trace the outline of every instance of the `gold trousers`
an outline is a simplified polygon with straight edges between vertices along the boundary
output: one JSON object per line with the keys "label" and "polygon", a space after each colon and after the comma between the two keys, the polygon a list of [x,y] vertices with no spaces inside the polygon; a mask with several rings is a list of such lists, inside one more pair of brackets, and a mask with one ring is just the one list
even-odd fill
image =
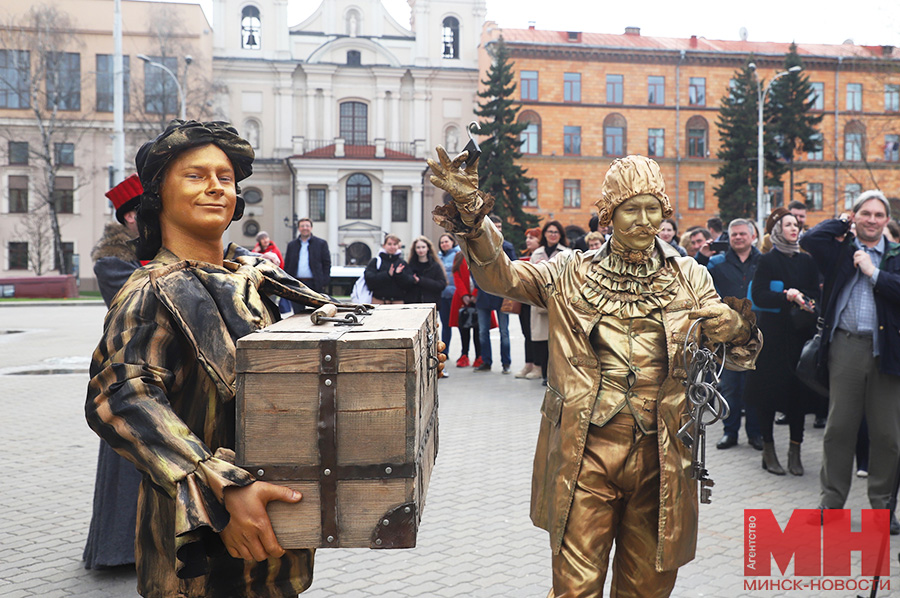
{"label": "gold trousers", "polygon": [[659,491],[660,468],[656,434],[642,434],[630,412],[620,412],[602,427],[591,424],[571,509],[560,552],[552,560],[553,586],[552,596],[556,598],[602,598],[612,544],[616,544],[610,598],[667,598],[674,587],[677,571],[656,572],[655,565],[658,543]]}

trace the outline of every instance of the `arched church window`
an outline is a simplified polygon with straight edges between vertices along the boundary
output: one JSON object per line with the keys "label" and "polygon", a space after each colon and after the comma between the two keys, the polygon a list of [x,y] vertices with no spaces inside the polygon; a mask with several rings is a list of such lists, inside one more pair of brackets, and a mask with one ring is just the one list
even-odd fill
{"label": "arched church window", "polygon": [[257,50],[261,48],[260,32],[261,25],[259,9],[254,6],[247,6],[242,10],[241,27],[241,47],[245,49],[250,49]]}
{"label": "arched church window", "polygon": [[442,57],[449,59],[459,59],[459,21],[453,16],[447,17],[443,20],[441,37],[442,41]]}

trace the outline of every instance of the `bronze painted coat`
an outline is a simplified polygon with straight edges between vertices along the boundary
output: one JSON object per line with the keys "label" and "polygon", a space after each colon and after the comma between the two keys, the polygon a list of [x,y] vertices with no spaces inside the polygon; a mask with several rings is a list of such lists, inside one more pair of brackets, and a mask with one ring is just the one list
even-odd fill
{"label": "bronze painted coat", "polygon": [[[607,246],[593,252],[567,251],[550,261],[534,264],[523,261],[510,262],[500,248],[501,236],[486,218],[479,229],[460,238],[473,276],[486,291],[548,309],[549,321],[549,380],[541,410],[542,417],[533,470],[531,516],[535,525],[549,531],[554,554],[560,549],[580,468],[594,404],[602,378],[599,363],[589,338],[601,315],[582,295],[581,290],[592,264],[606,255]],[[657,399],[660,476],[657,570],[672,570],[694,559],[698,520],[697,482],[690,478],[691,453],[674,434],[687,419],[683,363],[684,340],[691,322],[686,315],[693,309],[721,302],[707,270],[691,258],[683,258],[670,245],[657,241],[657,247],[681,283],[674,298],[663,310],[669,373],[660,388]],[[753,339],[745,346],[729,351],[728,369],[752,369],[762,341],[757,330]]]}

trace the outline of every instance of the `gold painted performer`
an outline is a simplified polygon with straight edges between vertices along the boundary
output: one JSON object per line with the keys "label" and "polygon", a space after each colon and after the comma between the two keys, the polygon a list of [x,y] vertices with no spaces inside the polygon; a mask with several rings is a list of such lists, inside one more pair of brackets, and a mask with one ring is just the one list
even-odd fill
{"label": "gold painted performer", "polygon": [[477,160],[466,168],[467,151],[452,159],[438,146],[438,161],[429,160],[433,184],[453,195],[454,202],[434,209],[435,222],[458,235],[474,278],[484,290],[549,310],[549,381],[541,410],[543,415],[534,463],[531,510],[532,522],[551,533],[553,585],[551,598],[602,597],[611,546],[615,543],[611,597],[657,598],[671,595],[678,567],[693,559],[696,547],[698,515],[697,484],[690,476],[691,452],[675,435],[689,416],[684,386],[683,349],[691,321],[702,317],[701,329],[711,343],[727,343],[727,368],[739,370],[752,369],[762,341],[747,300],[723,302],[717,295],[708,271],[655,237],[661,221],[673,213],[656,161],[633,155],[611,163],[597,205],[601,226],[613,225],[612,239],[597,251],[565,253],[537,265],[521,261],[511,262],[502,250],[502,237],[487,217],[494,199],[478,190]]}

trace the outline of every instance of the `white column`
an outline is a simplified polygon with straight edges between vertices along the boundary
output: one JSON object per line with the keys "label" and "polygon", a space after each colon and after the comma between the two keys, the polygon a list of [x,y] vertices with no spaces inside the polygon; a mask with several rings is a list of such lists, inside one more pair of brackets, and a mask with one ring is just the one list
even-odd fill
{"label": "white column", "polygon": [[[296,183],[297,195],[294,210],[298,218],[304,218],[309,217],[309,201],[308,186],[301,182],[299,170],[296,176]],[[297,235],[296,230],[292,234]]]}
{"label": "white column", "polygon": [[392,216],[391,211],[391,185],[382,182],[381,216],[381,227],[383,232],[387,233],[391,233],[392,222],[391,221]]}
{"label": "white column", "polygon": [[313,140],[317,139],[316,120],[316,88],[308,88],[306,91],[305,109],[307,117],[305,136],[307,140]]}
{"label": "white column", "polygon": [[423,194],[422,184],[412,185],[411,210],[411,223],[412,239],[422,235]]}
{"label": "white column", "polygon": [[274,154],[278,157],[290,155],[292,148],[292,136],[294,129],[293,116],[294,118],[293,91],[290,74],[285,73],[281,74],[281,84],[276,90],[276,117],[274,123],[275,149]]}
{"label": "white column", "polygon": [[335,130],[333,116],[334,111],[332,90],[328,88],[324,90],[323,97],[323,113],[322,117],[323,121],[323,139],[333,139],[338,136],[338,131]]}
{"label": "white column", "polygon": [[380,90],[376,91],[375,104],[375,123],[373,139],[385,139],[385,117],[386,113],[385,108],[385,92]]}
{"label": "white column", "polygon": [[400,139],[400,93],[398,88],[397,93],[392,94],[390,105],[391,117],[391,126],[390,139],[395,142],[402,141],[410,141],[405,139]]}
{"label": "white column", "polygon": [[335,182],[329,185],[328,189],[327,208],[327,219],[328,237],[327,239],[332,256],[332,262],[339,265],[339,233],[338,229],[339,223],[339,196],[338,183]]}

